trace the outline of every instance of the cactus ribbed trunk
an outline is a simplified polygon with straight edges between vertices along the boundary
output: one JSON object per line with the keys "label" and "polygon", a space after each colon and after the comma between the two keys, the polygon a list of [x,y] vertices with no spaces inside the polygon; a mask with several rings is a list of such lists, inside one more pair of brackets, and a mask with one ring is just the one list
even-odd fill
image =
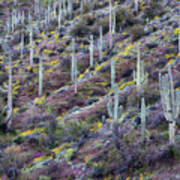
{"label": "cactus ribbed trunk", "polygon": [[8,128],[10,128],[12,121],[12,58],[10,54],[9,55],[9,76],[8,91],[8,109],[6,121],[8,122]]}
{"label": "cactus ribbed trunk", "polygon": [[30,31],[30,65],[32,69],[33,67],[33,59],[34,55],[33,42],[33,29],[31,24]]}
{"label": "cactus ribbed trunk", "polygon": [[118,121],[118,106],[119,102],[118,91],[118,86],[114,86],[114,122],[117,123]]}
{"label": "cactus ribbed trunk", "polygon": [[102,62],[102,58],[103,44],[103,33],[102,26],[100,26],[99,31],[99,42],[98,40],[99,44],[99,61]]}
{"label": "cactus ribbed trunk", "polygon": [[93,39],[93,35],[90,35],[90,44],[89,48],[90,56],[90,67],[93,68],[94,64],[94,60],[93,56],[94,52],[92,51],[94,51],[94,47],[93,43],[94,43]]}
{"label": "cactus ribbed trunk", "polygon": [[112,46],[112,5],[111,0],[109,0],[109,47],[111,50]]}
{"label": "cactus ribbed trunk", "polygon": [[21,36],[21,45],[20,56],[21,62],[23,60],[23,56],[24,46],[24,33],[22,33]]}
{"label": "cactus ribbed trunk", "polygon": [[178,53],[180,53],[180,19],[179,21],[179,25],[178,38]]}
{"label": "cactus ribbed trunk", "polygon": [[146,114],[145,101],[143,97],[141,100],[141,132],[142,142],[146,141],[145,140],[145,136],[146,124]]}
{"label": "cactus ribbed trunk", "polygon": [[163,75],[159,74],[159,86],[160,90],[161,100],[163,111],[167,121],[169,122],[169,142],[170,144],[174,144],[175,142],[175,131],[176,121],[178,117],[179,113],[180,105],[180,94],[178,91],[174,92],[174,88],[172,74],[170,64],[168,67],[168,74]]}
{"label": "cactus ribbed trunk", "polygon": [[115,84],[115,68],[114,61],[115,60],[111,59],[111,89],[113,89]]}
{"label": "cactus ribbed trunk", "polygon": [[38,96],[41,97],[42,96],[43,88],[43,65],[42,58],[40,58],[39,67],[39,85]]}

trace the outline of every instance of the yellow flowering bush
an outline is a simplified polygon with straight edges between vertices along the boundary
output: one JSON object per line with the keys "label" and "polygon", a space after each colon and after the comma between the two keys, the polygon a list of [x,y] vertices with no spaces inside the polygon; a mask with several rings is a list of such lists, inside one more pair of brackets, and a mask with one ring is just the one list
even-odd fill
{"label": "yellow flowering bush", "polygon": [[100,128],[101,130],[102,124],[101,122],[97,122],[97,124],[96,122],[90,130],[91,131],[98,131]]}
{"label": "yellow flowering bush", "polygon": [[43,97],[37,98],[35,99],[34,102],[35,105],[39,105],[44,103],[45,101],[45,96],[41,96]]}

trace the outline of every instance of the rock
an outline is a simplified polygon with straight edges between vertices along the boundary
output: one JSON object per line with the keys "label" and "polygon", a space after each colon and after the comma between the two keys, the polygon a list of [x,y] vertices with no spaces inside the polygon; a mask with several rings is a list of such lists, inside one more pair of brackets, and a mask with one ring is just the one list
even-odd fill
{"label": "rock", "polygon": [[89,106],[89,105],[93,104],[93,103],[98,101],[98,99],[94,97],[91,97],[93,98],[89,98],[85,103],[85,106]]}
{"label": "rock", "polygon": [[53,52],[49,54],[49,57],[52,57],[57,55],[57,54]]}
{"label": "rock", "polygon": [[15,167],[11,167],[8,169],[8,173],[7,174],[10,179],[17,179],[17,178],[19,174],[19,170]]}
{"label": "rock", "polygon": [[39,57],[35,57],[34,56],[33,61],[35,64],[39,64]]}
{"label": "rock", "polygon": [[160,58],[159,60],[155,65],[155,67],[160,68],[160,69],[164,67],[167,62],[168,61],[164,58]]}
{"label": "rock", "polygon": [[60,53],[64,52],[64,47],[61,47],[56,50]]}
{"label": "rock", "polygon": [[158,47],[158,43],[154,41],[154,42],[147,43],[146,46],[150,49]]}
{"label": "rock", "polygon": [[123,78],[128,77],[132,75],[133,69],[132,68],[128,68],[121,73],[121,78]]}

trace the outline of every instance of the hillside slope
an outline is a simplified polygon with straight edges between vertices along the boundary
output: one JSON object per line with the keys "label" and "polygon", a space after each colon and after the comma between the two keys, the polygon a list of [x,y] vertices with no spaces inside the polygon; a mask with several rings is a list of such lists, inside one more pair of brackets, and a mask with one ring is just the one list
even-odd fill
{"label": "hillside slope", "polygon": [[[115,29],[112,35],[112,48],[111,44],[111,33],[109,33],[109,0],[92,1],[84,0],[82,5],[79,0],[73,1],[72,12],[72,17],[70,17],[68,6],[69,1],[62,5],[62,20],[59,26],[58,21],[59,5],[52,0],[49,6],[47,1],[0,1],[1,18],[0,23],[0,126],[0,179],[45,180],[77,180],[81,179],[124,180],[136,179],[143,180],[180,179],[180,115],[176,119],[176,127],[175,144],[169,146],[169,139],[168,122],[163,112],[161,97],[159,89],[159,73],[166,74],[171,68],[174,92],[180,92],[180,55],[178,44],[178,40],[180,13],[180,4],[178,0],[165,1],[147,0],[139,0],[137,13],[134,2],[129,0],[112,0],[112,25]],[[8,114],[6,108],[9,96],[2,90],[8,88],[10,67],[8,59],[12,56],[12,124],[8,127],[4,121]],[[145,79],[139,90],[133,77],[133,71],[137,69],[138,54],[144,65]],[[24,21],[21,13],[20,22],[13,30],[5,28],[8,21],[9,14],[13,14],[13,8],[25,13]],[[74,57],[77,62],[77,82],[72,84],[72,65],[73,49],[72,40],[75,41]],[[142,107],[141,98],[145,99],[146,118],[144,131],[146,140],[142,141]],[[115,104],[110,112],[110,100],[123,108],[121,114],[119,107],[117,121],[112,116]],[[39,96],[39,78],[42,74],[39,70],[42,65],[43,85],[42,92]],[[103,34],[102,59],[100,56],[100,27],[102,27]],[[89,46],[92,45],[91,36],[93,34],[93,66],[90,66],[92,62]],[[33,30],[33,45],[31,48],[30,33],[31,26]],[[31,59],[30,54],[33,46],[33,66],[30,65]],[[36,2],[40,2],[40,9],[36,9]],[[29,11],[32,17],[31,25],[29,24],[30,18]],[[115,75],[113,80],[112,70]],[[49,11],[49,14],[43,14]]]}

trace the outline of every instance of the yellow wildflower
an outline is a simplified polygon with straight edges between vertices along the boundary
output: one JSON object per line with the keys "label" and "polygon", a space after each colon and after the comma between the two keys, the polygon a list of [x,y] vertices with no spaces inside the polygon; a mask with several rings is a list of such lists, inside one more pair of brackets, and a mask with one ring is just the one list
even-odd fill
{"label": "yellow wildflower", "polygon": [[52,152],[54,152],[56,155],[59,154],[60,151],[64,149],[64,148],[70,144],[71,143],[65,143],[60,146],[53,149]]}
{"label": "yellow wildflower", "polygon": [[97,124],[96,122],[90,130],[92,131],[96,131],[100,129],[101,129],[102,125],[102,123],[101,122],[97,122]]}
{"label": "yellow wildflower", "polygon": [[26,136],[32,134],[33,134],[39,131],[39,132],[43,133],[44,132],[44,128],[37,128],[33,129],[31,131],[31,129],[23,132],[19,135],[23,136]]}
{"label": "yellow wildflower", "polygon": [[173,33],[174,35],[178,35],[179,31],[179,28],[175,28],[177,29],[174,29]]}
{"label": "yellow wildflower", "polygon": [[44,103],[45,97],[46,96],[41,96],[43,97],[37,98],[34,100],[34,104],[40,105],[40,104]]}
{"label": "yellow wildflower", "polygon": [[18,112],[19,108],[14,108],[13,110],[13,114],[16,114]]}

